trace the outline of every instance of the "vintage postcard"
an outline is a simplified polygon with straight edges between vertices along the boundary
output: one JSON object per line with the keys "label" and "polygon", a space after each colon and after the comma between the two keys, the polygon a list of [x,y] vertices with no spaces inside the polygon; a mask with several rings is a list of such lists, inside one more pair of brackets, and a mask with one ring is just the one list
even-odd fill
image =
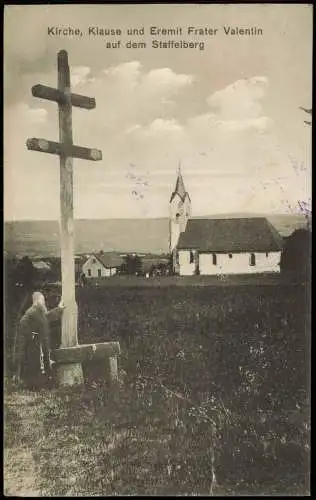
{"label": "vintage postcard", "polygon": [[312,68],[313,7],[309,4],[118,4],[6,5],[4,13],[4,385],[4,492],[6,496],[53,496],[170,495],[201,496],[310,495],[310,328]]}

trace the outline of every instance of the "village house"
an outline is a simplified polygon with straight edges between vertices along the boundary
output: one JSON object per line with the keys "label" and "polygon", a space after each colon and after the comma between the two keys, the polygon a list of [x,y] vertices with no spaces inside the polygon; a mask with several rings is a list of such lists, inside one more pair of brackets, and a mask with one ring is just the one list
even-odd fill
{"label": "village house", "polygon": [[282,245],[282,238],[269,221],[265,217],[235,218],[204,218],[191,219],[191,200],[185,188],[181,172],[179,170],[175,188],[170,198],[170,250],[173,262],[173,271],[180,275],[209,275],[265,273],[279,273]]}
{"label": "village house", "polygon": [[86,278],[96,278],[109,277],[115,275],[123,262],[122,257],[115,253],[105,253],[102,252],[98,253],[93,253],[89,255],[86,261],[82,267],[82,272]]}

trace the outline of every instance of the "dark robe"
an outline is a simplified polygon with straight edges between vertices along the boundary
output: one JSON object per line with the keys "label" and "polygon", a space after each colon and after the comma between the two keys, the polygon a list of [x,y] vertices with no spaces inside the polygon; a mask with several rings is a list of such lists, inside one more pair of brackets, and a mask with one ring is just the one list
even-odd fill
{"label": "dark robe", "polygon": [[17,333],[15,356],[16,370],[17,374],[27,386],[31,388],[40,386],[44,383],[46,379],[51,377],[50,354],[50,332],[49,321],[54,321],[61,317],[62,309],[58,308],[48,311],[38,305],[34,305],[25,312],[20,321]]}

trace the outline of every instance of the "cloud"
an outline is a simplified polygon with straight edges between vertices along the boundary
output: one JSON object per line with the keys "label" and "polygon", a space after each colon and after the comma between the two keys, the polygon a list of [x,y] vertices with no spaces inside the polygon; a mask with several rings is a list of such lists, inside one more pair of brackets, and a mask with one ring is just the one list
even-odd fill
{"label": "cloud", "polygon": [[[102,90],[93,83],[90,89],[96,91],[97,107],[103,115],[102,126],[104,132],[103,143],[109,157],[114,157],[117,164],[123,168],[131,161],[143,168],[148,165],[150,169],[156,169],[158,163],[173,172],[181,158],[190,167],[194,166],[206,172],[221,169],[223,177],[228,177],[227,172],[236,175],[247,175],[275,159],[275,145],[273,141],[273,121],[263,113],[262,99],[267,94],[268,82],[264,76],[238,81],[221,90],[214,93],[205,100],[205,113],[181,120],[176,117],[176,107],[178,96],[185,89],[190,89],[195,80],[192,75],[178,74],[168,68],[160,68],[146,72],[139,62],[133,61],[109,68],[102,73]],[[190,95],[194,97],[193,88]]]}
{"label": "cloud", "polygon": [[[153,95],[176,101],[178,92],[190,87],[195,78],[190,75],[179,75],[166,68],[159,68],[146,73],[140,64],[135,61],[110,68],[104,73],[108,79],[105,83],[111,90],[116,109],[112,127],[109,131],[109,138],[107,153],[123,168],[127,168],[130,161],[134,162],[140,168],[148,168],[152,171],[162,167],[174,173],[180,159],[187,169],[195,168],[205,172],[217,172],[216,177],[220,178],[257,176],[261,172],[269,176],[277,173],[278,168],[268,166],[286,164],[287,160],[280,151],[272,118],[265,116],[262,102],[268,90],[268,79],[262,76],[238,81],[211,95],[205,100],[205,113],[180,120],[170,110],[163,99],[153,99]],[[106,114],[104,121],[108,120],[112,107],[108,103]],[[120,114],[124,120],[124,129],[120,128],[119,118]],[[127,81],[131,82],[131,86],[126,86]],[[200,175],[203,184],[205,178]],[[124,94],[120,95],[123,87]]]}
{"label": "cloud", "polygon": [[154,135],[159,134],[171,133],[176,132],[176,133],[180,132],[181,133],[183,129],[182,128],[177,121],[173,119],[171,120],[156,119],[150,124],[149,129],[149,133]]}
{"label": "cloud", "polygon": [[135,133],[139,136],[146,138],[151,137],[162,137],[166,135],[171,136],[170,135],[183,135],[183,127],[179,124],[177,120],[173,119],[168,120],[159,118],[157,118],[147,126],[134,125],[127,130],[127,133],[131,134]]}
{"label": "cloud", "polygon": [[[55,215],[59,213],[58,157],[27,151],[25,142],[28,137],[37,136],[58,141],[58,113],[56,104],[35,99],[31,96],[31,86],[37,83],[56,87],[56,54],[62,47],[68,51],[74,92],[96,98],[96,109],[90,111],[73,108],[73,131],[75,144],[102,149],[104,159],[100,162],[74,161],[75,180],[80,188],[80,216],[88,215],[92,197],[83,195],[86,189],[92,194],[102,184],[102,189],[95,209],[98,216],[107,215],[107,210],[102,211],[102,200],[110,200],[108,207],[114,213],[125,210],[123,188],[119,197],[111,195],[109,170],[121,171],[123,178],[131,162],[144,172],[164,172],[160,180],[167,187],[161,194],[160,208],[164,209],[173,186],[179,159],[193,200],[193,213],[207,213],[240,204],[250,183],[259,190],[259,183],[282,176],[285,190],[291,197],[298,196],[298,182],[288,180],[293,167],[288,157],[289,152],[307,164],[306,151],[310,149],[310,129],[304,126],[299,105],[309,106],[311,97],[311,12],[302,15],[298,12],[278,16],[282,23],[271,43],[239,43],[237,51],[231,51],[231,40],[214,39],[204,52],[185,51],[180,55],[178,51],[156,51],[148,46],[146,50],[107,50],[101,39],[47,36],[47,26],[72,26],[75,18],[77,28],[84,29],[102,23],[112,27],[148,26],[148,12],[132,8],[125,17],[119,16],[116,7],[76,8],[72,5],[44,6],[8,6],[5,10],[4,37],[4,78],[6,118],[4,147],[16,200],[24,200],[19,205],[19,213],[35,203],[35,186],[40,186],[46,197],[43,203],[43,214],[46,206],[55,207]],[[203,25],[204,12],[193,7],[190,12],[185,8],[185,23]],[[154,13],[149,10],[157,25],[163,25],[166,10],[158,6]],[[269,186],[269,192],[257,197],[259,204],[278,194]],[[171,26],[179,17],[178,8],[170,10]],[[159,202],[151,193],[149,203],[156,208]],[[30,106],[13,108],[11,103],[22,102]],[[265,21],[275,23],[276,17],[268,15]],[[288,27],[297,26],[294,39]],[[43,112],[33,111],[35,107],[46,110],[46,120]],[[260,73],[264,67],[270,82]],[[239,80],[245,74],[252,78]],[[301,181],[308,175],[302,171]],[[240,180],[242,192],[235,178]],[[153,194],[158,186],[153,183]]]}
{"label": "cloud", "polygon": [[47,112],[45,109],[41,108],[32,108],[26,104],[24,103],[20,103],[16,106],[15,113],[17,114],[16,119],[18,120],[19,119],[23,121],[29,122],[31,124],[41,124],[46,122],[47,118]]}
{"label": "cloud", "polygon": [[170,93],[177,92],[181,87],[185,87],[193,83],[194,79],[192,75],[181,74],[177,74],[169,68],[161,68],[150,71],[144,78],[143,81],[143,87],[144,89],[148,88],[150,90],[154,88],[161,88],[162,90],[166,89]]}
{"label": "cloud", "polygon": [[[104,78],[103,82],[106,87],[107,91],[114,91],[117,98],[123,98],[124,104],[129,98],[133,100],[127,103],[129,107],[137,106],[138,110],[142,112],[157,110],[157,107],[163,107],[174,103],[171,99],[181,90],[191,85],[193,81],[193,75],[177,74],[169,68],[160,68],[146,72],[138,60],[121,64],[107,69],[103,71]],[[124,91],[125,95],[121,95]]]}
{"label": "cloud", "polygon": [[239,120],[257,118],[262,116],[262,100],[265,96],[268,88],[268,78],[260,76],[248,79],[238,80],[232,84],[221,90],[214,93],[207,98],[207,102],[211,110],[215,113],[217,117],[223,120]]}
{"label": "cloud", "polygon": [[119,80],[122,82],[130,83],[132,88],[141,77],[142,66],[139,61],[131,61],[129,62],[107,68],[102,71],[106,78],[111,78],[114,80]]}
{"label": "cloud", "polygon": [[[283,187],[288,188],[288,197],[293,200],[297,193],[296,184],[290,176],[289,159],[280,146],[273,121],[264,111],[264,99],[268,90],[268,82],[265,76],[240,80],[210,95],[204,102],[204,110],[187,118],[178,113],[184,90],[189,93],[189,98],[194,100],[196,89],[192,84],[195,80],[192,75],[179,74],[168,68],[159,68],[148,71],[136,60],[93,73],[87,65],[72,68],[72,84],[81,94],[96,97],[96,109],[90,112],[73,108],[74,143],[84,146],[101,148],[103,152],[103,161],[88,165],[84,162],[76,161],[75,176],[77,217],[87,217],[106,212],[106,216],[167,215],[169,194],[174,184],[177,166],[181,162],[186,185],[193,201],[195,214],[207,214],[246,210],[253,211],[277,211],[288,204]],[[45,165],[51,165],[50,169],[42,170],[43,157],[26,151],[25,140],[30,136],[46,137],[53,140],[59,129],[55,105],[48,103],[46,108],[32,108],[24,102],[11,109],[10,122],[12,140],[7,142],[10,153],[10,161],[15,164],[11,173],[11,180],[17,192],[23,191],[25,180],[18,165],[19,155],[15,154],[17,144],[24,151],[22,164],[32,164],[32,171],[45,184],[44,177],[57,178],[56,158],[45,158]],[[54,76],[52,71],[38,80],[52,85]],[[54,204],[53,195],[58,199],[58,186],[50,198],[49,211]],[[147,183],[143,185],[136,179],[141,179]],[[90,208],[92,195],[94,208]],[[113,178],[113,172],[117,172],[117,178]],[[138,198],[132,194],[137,191]]]}
{"label": "cloud", "polygon": [[124,63],[104,69],[102,73],[106,78],[110,78],[116,81],[125,82],[129,84],[134,89],[136,84],[143,91],[151,91],[154,89],[158,89],[169,94],[177,91],[181,88],[191,84],[194,80],[192,75],[182,74],[178,74],[169,68],[157,68],[146,73],[139,61],[129,61],[131,62]]}
{"label": "cloud", "polygon": [[80,82],[80,93],[96,98],[96,109],[88,115],[78,110],[73,110],[74,123],[76,123],[74,128],[78,142],[86,141],[86,132],[88,127],[91,132],[95,141],[100,142],[107,150],[109,156],[113,155],[120,160],[122,155],[127,154],[129,145],[132,147],[133,139],[137,142],[145,135],[153,137],[165,135],[169,133],[174,135],[181,133],[181,126],[174,115],[177,98],[184,90],[189,88],[194,80],[192,75],[179,74],[168,68],[162,68],[146,71],[139,61],[130,61],[104,69],[98,73],[91,74],[86,67],[76,69],[73,79]]}
{"label": "cloud", "polygon": [[89,82],[89,83],[94,81],[96,79],[92,78],[88,78],[91,73],[91,72],[90,68],[85,66],[80,66],[76,67],[72,67],[71,70],[71,83],[72,87],[81,86]]}
{"label": "cloud", "polygon": [[25,152],[26,147],[25,146],[26,140],[30,137],[39,137],[43,136],[45,129],[49,124],[47,111],[43,108],[31,108],[27,103],[20,102],[8,108],[5,108],[4,115],[5,126],[4,129],[4,146],[5,152],[9,155],[12,162],[11,169],[14,170],[18,169],[19,165],[19,159]]}
{"label": "cloud", "polygon": [[227,120],[217,121],[217,125],[228,131],[243,131],[247,130],[248,131],[252,129],[259,132],[265,132],[269,130],[273,125],[273,123],[271,119],[267,117],[261,117],[257,118],[238,120]]}

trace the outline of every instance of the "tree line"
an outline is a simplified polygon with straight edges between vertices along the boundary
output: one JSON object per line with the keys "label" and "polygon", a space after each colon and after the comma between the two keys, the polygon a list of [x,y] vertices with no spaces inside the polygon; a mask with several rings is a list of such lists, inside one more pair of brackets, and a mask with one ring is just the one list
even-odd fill
{"label": "tree line", "polygon": [[[289,237],[285,238],[284,245],[281,256],[280,266],[282,274],[289,274],[302,279],[308,279],[310,274],[311,260],[311,230],[301,228],[294,231]],[[33,288],[44,279],[46,282],[51,281],[59,281],[61,277],[60,259],[52,259],[50,270],[42,272],[34,267],[31,260],[27,255],[20,259],[9,258],[5,258],[5,282],[7,286],[20,286],[26,289]],[[139,276],[148,274],[155,276],[168,275],[172,274],[172,263],[170,258],[168,262],[153,262],[145,266],[142,258],[137,255],[128,255],[124,257],[123,262],[119,269],[119,274],[128,275],[137,275]]]}

